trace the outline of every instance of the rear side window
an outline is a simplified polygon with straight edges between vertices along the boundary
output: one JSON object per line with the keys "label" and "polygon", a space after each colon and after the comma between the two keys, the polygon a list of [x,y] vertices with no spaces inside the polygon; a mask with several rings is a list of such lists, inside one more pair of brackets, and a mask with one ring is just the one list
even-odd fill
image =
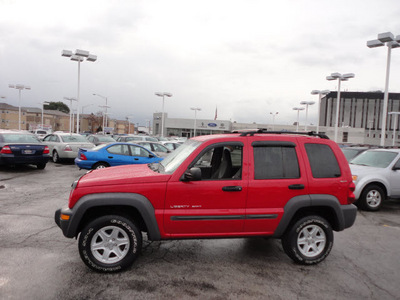
{"label": "rear side window", "polygon": [[274,145],[253,145],[254,149],[254,164],[255,172],[254,177],[256,180],[271,179],[299,178],[300,176],[299,166],[295,148],[293,147]]}
{"label": "rear side window", "polygon": [[340,177],[341,174],[338,162],[332,150],[328,145],[322,144],[305,144],[305,148],[307,153],[308,159],[310,163],[312,174],[314,178],[331,178]]}

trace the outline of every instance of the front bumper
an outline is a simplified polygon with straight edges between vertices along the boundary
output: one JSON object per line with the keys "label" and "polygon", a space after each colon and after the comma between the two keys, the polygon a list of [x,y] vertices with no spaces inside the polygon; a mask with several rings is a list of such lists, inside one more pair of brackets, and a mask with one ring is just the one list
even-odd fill
{"label": "front bumper", "polygon": [[70,221],[72,217],[72,211],[68,208],[62,208],[55,211],[55,223],[60,227],[62,231],[64,236],[69,238],[73,238],[74,236],[69,229],[70,225]]}

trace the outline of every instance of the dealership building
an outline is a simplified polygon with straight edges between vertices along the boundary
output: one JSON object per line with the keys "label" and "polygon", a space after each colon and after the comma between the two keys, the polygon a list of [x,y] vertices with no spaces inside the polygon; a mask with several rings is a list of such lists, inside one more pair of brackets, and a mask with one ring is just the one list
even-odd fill
{"label": "dealership building", "polygon": [[[338,138],[338,143],[350,143],[379,145],[381,136],[382,122],[383,99],[384,95],[382,92],[341,92],[339,115]],[[264,129],[272,130],[272,124],[246,123],[239,123],[228,120],[196,119],[169,118],[167,113],[165,113],[164,126],[164,136],[176,136],[189,138],[194,136],[194,128],[196,128],[196,135],[227,133],[237,130],[265,128]],[[331,92],[322,98],[319,107],[319,131],[325,133],[332,139],[334,138],[334,131],[336,116],[337,92]],[[385,145],[392,145],[393,133],[393,129],[396,128],[396,140],[400,141],[399,122],[400,117],[395,124],[395,115],[389,114],[387,118],[386,129],[386,139]],[[400,112],[400,93],[389,93],[388,112]],[[161,135],[162,119],[162,113],[153,113],[153,135]],[[296,125],[295,121],[292,125],[284,125],[274,124],[274,130],[279,131],[296,131]],[[316,125],[308,125],[308,130],[316,131]]]}

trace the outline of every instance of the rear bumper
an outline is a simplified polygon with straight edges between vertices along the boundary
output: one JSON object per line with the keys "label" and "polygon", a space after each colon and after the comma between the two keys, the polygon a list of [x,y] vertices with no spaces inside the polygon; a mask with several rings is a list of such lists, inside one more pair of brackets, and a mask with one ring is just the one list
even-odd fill
{"label": "rear bumper", "polygon": [[15,156],[12,154],[2,154],[0,157],[0,163],[3,164],[7,165],[24,164],[38,164],[47,163],[49,160],[49,155],[37,156]]}
{"label": "rear bumper", "polygon": [[75,161],[75,165],[76,165],[81,169],[86,169],[90,170],[95,162],[94,161],[82,160],[78,158],[75,158],[74,163]]}
{"label": "rear bumper", "polygon": [[341,206],[342,214],[343,212],[344,227],[343,229],[351,227],[354,223],[356,218],[357,212],[357,208],[355,205],[351,204],[352,205],[345,205]]}

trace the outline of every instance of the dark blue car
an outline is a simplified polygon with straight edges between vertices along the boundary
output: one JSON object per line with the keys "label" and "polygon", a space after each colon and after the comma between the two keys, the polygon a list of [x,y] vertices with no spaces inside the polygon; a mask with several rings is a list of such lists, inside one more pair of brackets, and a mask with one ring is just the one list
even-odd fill
{"label": "dark blue car", "polygon": [[83,148],[79,149],[77,158],[75,160],[75,164],[81,169],[99,169],[114,166],[133,164],[144,164],[160,162],[163,159],[141,146],[135,144],[116,142],[118,143],[103,144],[90,149],[85,149]]}
{"label": "dark blue car", "polygon": [[31,164],[36,165],[38,169],[44,169],[50,157],[49,154],[49,147],[38,140],[36,136],[28,132],[11,130],[0,130],[0,165],[26,165]]}

